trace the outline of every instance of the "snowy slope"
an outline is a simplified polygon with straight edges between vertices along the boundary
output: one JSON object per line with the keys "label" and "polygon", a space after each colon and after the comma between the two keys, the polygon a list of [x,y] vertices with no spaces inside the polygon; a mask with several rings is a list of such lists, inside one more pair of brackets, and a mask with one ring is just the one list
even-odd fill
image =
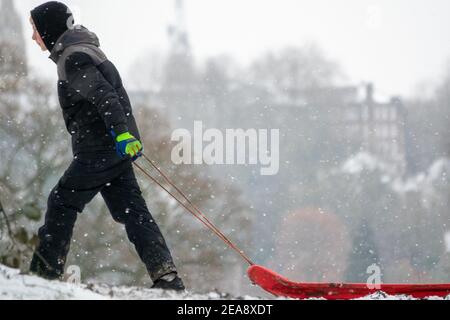
{"label": "snowy slope", "polygon": [[[221,300],[238,299],[255,300],[260,298],[248,297],[250,296],[235,298],[228,295],[216,293],[200,294],[184,293],[180,294],[158,290],[153,290],[144,288],[111,286],[105,285],[78,285],[56,281],[49,281],[33,276],[25,275],[21,275],[19,270],[13,269],[0,265],[0,300],[111,300],[115,299],[124,300]],[[378,293],[358,300],[415,300],[405,296],[390,296],[382,293]],[[429,299],[438,300],[445,300],[431,297]],[[450,296],[445,299],[450,300]]]}
{"label": "snowy slope", "polygon": [[[232,299],[225,294],[212,293],[203,295],[187,293],[178,294],[171,292],[165,292],[161,290],[153,290],[144,288],[130,287],[114,287],[106,285],[78,285],[56,281],[48,281],[35,276],[21,275],[19,270],[13,269],[0,265],[0,300],[67,300],[109,300],[113,299],[128,300],[210,300]],[[250,297],[244,297],[241,299],[255,299]]]}

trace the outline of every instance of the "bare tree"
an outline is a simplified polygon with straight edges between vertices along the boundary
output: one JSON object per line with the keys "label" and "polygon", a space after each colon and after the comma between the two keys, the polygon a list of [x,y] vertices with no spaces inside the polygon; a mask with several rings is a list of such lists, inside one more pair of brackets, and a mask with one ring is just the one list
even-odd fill
{"label": "bare tree", "polygon": [[298,281],[315,282],[339,282],[344,280],[344,276],[347,266],[347,256],[350,251],[350,241],[347,229],[345,225],[337,215],[325,211],[317,208],[307,208],[307,209],[296,211],[285,217],[277,232],[278,234],[276,250],[276,260],[280,263],[275,267],[287,275]]}
{"label": "bare tree", "polygon": [[[49,85],[36,78],[30,76],[16,81],[11,85],[5,85],[0,96],[0,132],[3,138],[0,148],[2,159],[0,166],[0,186],[3,203],[8,209],[9,218],[13,235],[17,243],[25,245],[26,253],[21,249],[14,253],[10,250],[4,261],[15,261],[9,264],[18,267],[18,261],[26,261],[31,253],[29,249],[35,242],[35,234],[42,218],[48,193],[70,158],[67,140],[67,134],[62,126],[62,117],[51,94]],[[17,257],[18,251],[23,256]],[[2,219],[1,223],[6,223]]]}

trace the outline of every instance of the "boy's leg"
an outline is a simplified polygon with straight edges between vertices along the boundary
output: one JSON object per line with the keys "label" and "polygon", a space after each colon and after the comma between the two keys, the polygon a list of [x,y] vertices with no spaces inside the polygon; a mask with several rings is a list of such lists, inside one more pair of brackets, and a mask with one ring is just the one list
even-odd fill
{"label": "boy's leg", "polygon": [[[45,218],[45,224],[40,228],[38,233],[39,243],[33,256],[30,268],[30,271],[48,279],[59,279],[64,273],[64,267],[69,249],[74,227],[78,213],[82,212],[86,204],[90,202],[106,183],[115,170],[113,166],[117,163],[111,160],[105,161],[97,159],[89,160],[74,160],[56,186],[51,192],[48,199],[47,210]],[[110,166],[112,169],[108,170]]]}
{"label": "boy's leg", "polygon": [[48,205],[45,220],[45,224],[40,228],[38,233],[39,243],[32,260],[30,271],[42,277],[49,279],[59,279],[64,273],[64,268],[69,249],[75,223],[77,218],[77,214],[82,212],[86,204],[89,203],[98,192],[98,190],[94,190],[80,191],[66,188],[60,182],[52,191],[48,199]]}
{"label": "boy's leg", "polygon": [[133,168],[130,163],[129,168],[125,170],[123,174],[111,182],[111,184],[102,189],[101,193],[113,217],[116,221],[125,225],[128,237],[135,246],[140,257],[146,266],[153,283],[165,275],[177,272],[170,252],[158,226],[152,217],[142,196],[140,188],[134,174]]}

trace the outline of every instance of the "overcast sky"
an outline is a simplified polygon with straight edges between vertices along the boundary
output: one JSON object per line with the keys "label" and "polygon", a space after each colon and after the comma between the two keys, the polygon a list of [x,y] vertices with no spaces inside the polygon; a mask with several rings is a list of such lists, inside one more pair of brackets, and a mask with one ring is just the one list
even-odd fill
{"label": "overcast sky", "polygon": [[[233,55],[244,64],[266,51],[288,46],[300,46],[306,43],[317,43],[329,57],[340,63],[352,82],[373,81],[382,95],[402,95],[421,94],[417,90],[417,84],[425,81],[436,82],[443,76],[443,69],[450,61],[450,0],[185,0],[187,24],[193,49],[196,56],[201,58],[225,53]],[[174,18],[173,0],[65,0],[74,13],[76,21],[83,24],[98,34],[105,52],[123,73],[125,80],[131,75],[133,62],[146,51],[164,49],[167,45],[167,25]],[[48,76],[53,75],[54,67],[44,54],[28,40],[28,53],[33,67]],[[41,0],[20,0],[15,3],[23,15],[27,39],[31,37],[26,19],[30,9],[44,1]]]}

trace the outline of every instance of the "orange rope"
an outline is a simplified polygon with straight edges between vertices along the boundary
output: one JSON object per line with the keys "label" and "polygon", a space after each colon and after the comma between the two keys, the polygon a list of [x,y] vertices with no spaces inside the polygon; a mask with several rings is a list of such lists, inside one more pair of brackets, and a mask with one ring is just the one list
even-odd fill
{"label": "orange rope", "polygon": [[193,210],[180,200],[172,193],[138,164],[134,162],[134,165],[144,173],[144,174],[165,191],[173,198],[184,208],[213,232],[232,249],[238,253],[250,266],[255,264],[246,256],[242,250],[241,250],[218,229],[200,210],[197,206],[193,204],[191,200],[176,186],[174,182],[157,167],[147,156],[143,155],[143,156],[162,177],[181,195],[194,210]]}
{"label": "orange rope", "polygon": [[[236,245],[231,242],[209,219],[204,215],[196,205],[191,202],[189,198],[185,195],[185,193],[178,188],[175,183],[156,166],[146,155],[142,156],[151,164],[153,168],[158,171],[171,186],[181,195],[208,224],[217,232],[226,243],[235,249],[237,249],[241,254],[243,250],[239,250]],[[248,257],[244,258],[251,264],[249,265],[253,265]]]}

